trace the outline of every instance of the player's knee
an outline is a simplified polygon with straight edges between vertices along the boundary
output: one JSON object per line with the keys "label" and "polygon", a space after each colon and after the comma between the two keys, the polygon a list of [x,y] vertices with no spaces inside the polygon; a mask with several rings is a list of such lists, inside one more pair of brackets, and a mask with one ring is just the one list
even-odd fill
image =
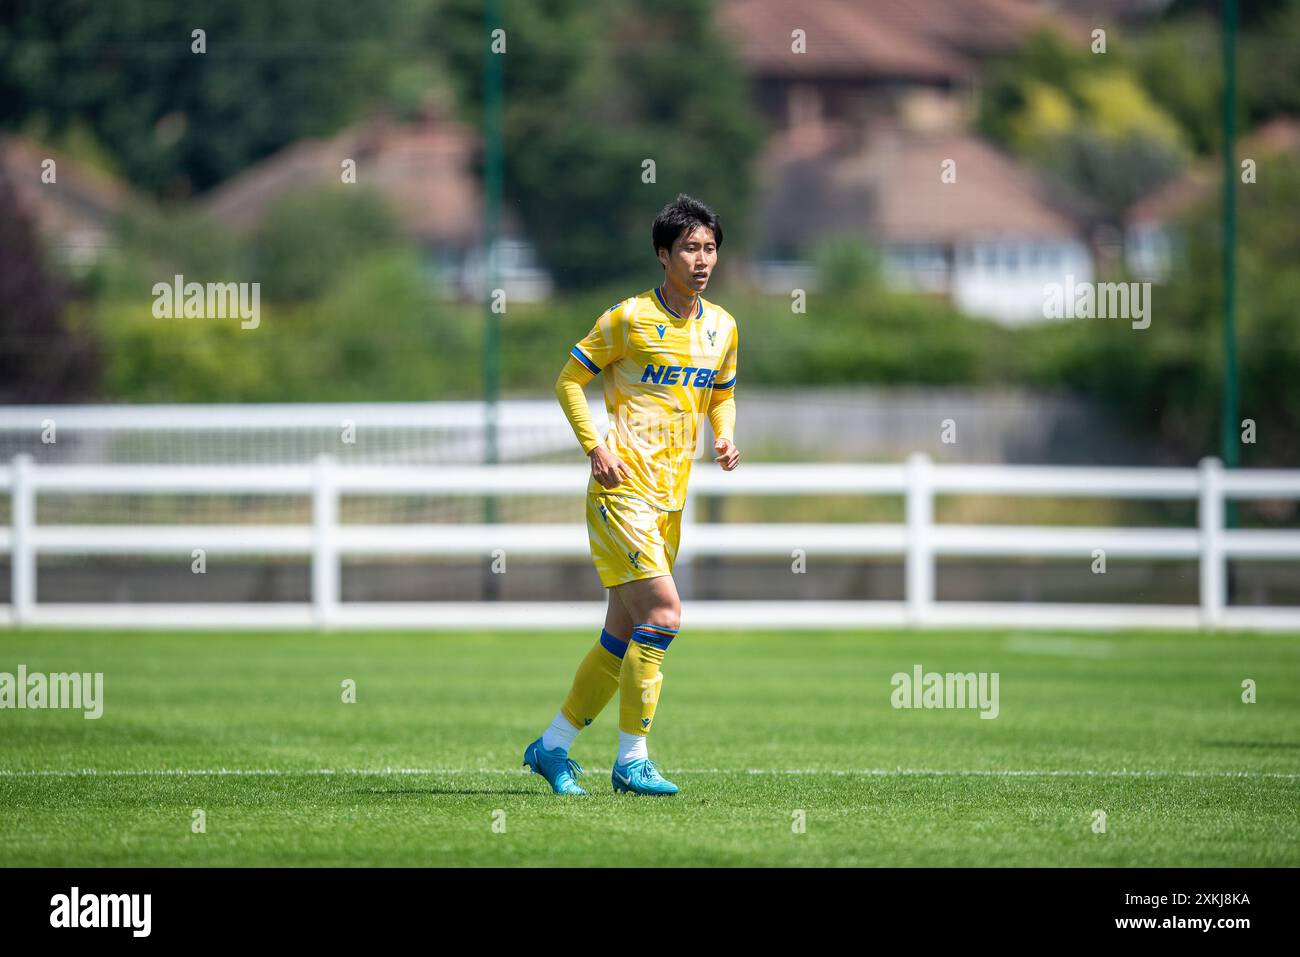
{"label": "player's knee", "polygon": [[653,609],[647,618],[647,622],[662,627],[677,630],[680,626],[680,601],[674,601],[658,605]]}

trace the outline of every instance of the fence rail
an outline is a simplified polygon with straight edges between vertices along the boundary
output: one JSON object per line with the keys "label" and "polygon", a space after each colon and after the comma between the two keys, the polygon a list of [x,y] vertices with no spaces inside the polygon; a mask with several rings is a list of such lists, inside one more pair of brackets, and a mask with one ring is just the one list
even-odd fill
{"label": "fence rail", "polygon": [[[739,627],[978,626],[1239,628],[1300,631],[1300,607],[1229,607],[1225,590],[1228,559],[1300,559],[1300,531],[1224,529],[1226,499],[1300,499],[1300,470],[1224,471],[1217,459],[1204,459],[1197,469],[936,465],[919,453],[900,465],[749,465],[731,474],[702,468],[692,477],[691,496],[684,514],[679,566],[703,556],[791,556],[793,545],[810,556],[897,556],[904,563],[904,601],[688,601],[692,623]],[[491,556],[494,550],[560,557],[587,555],[586,529],[578,524],[339,524],[339,501],[345,495],[525,496],[582,493],[586,468],[542,465],[405,467],[339,464],[327,455],[301,466],[37,465],[25,454],[0,467],[0,490],[11,494],[11,526],[0,530],[0,553],[11,556],[11,604],[0,607],[0,624],[23,626],[175,627],[561,627],[589,625],[600,620],[600,606],[589,602],[341,602],[340,559],[345,556]],[[38,555],[190,554],[196,547],[215,554],[310,556],[311,603],[64,604],[37,602],[36,565]],[[1098,548],[1109,557],[1199,560],[1198,605],[995,603],[937,601],[935,594],[936,560],[942,557],[1048,557],[1092,561]],[[38,525],[36,495],[83,494],[249,494],[310,496],[311,525]],[[1068,527],[942,524],[934,522],[934,499],[941,493],[1184,500],[1198,501],[1197,528]],[[696,534],[695,509],[703,496],[791,494],[901,496],[906,506],[904,523],[709,524],[707,535]]]}

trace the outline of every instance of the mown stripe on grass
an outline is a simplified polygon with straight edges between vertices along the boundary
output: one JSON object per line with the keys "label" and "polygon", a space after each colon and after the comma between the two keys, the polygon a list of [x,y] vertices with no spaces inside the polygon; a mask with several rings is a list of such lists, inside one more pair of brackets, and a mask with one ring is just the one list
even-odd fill
{"label": "mown stripe on grass", "polygon": [[[1262,778],[1288,780],[1300,779],[1300,772],[1276,772],[1245,770],[1078,769],[920,769],[916,768],[866,769],[806,768],[802,769],[720,768],[687,769],[668,769],[677,774],[774,775],[817,775],[885,777],[1054,777],[1144,778],[1178,777],[1187,778]],[[408,775],[419,776],[486,774],[524,775],[531,771],[497,768],[434,768],[254,769],[213,768],[203,769],[0,769],[0,777],[15,778],[40,777],[193,777],[256,776],[279,777],[337,775],[384,776]],[[592,767],[592,771],[603,772],[609,768]]]}

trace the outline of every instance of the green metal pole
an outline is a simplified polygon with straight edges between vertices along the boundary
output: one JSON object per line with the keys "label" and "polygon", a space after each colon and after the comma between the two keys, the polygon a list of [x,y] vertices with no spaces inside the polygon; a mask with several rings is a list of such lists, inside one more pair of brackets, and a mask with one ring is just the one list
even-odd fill
{"label": "green metal pole", "polygon": [[[1237,97],[1236,52],[1238,10],[1236,0],[1223,0],[1223,140],[1222,147],[1223,169],[1223,373],[1221,450],[1225,470],[1237,467],[1240,461],[1237,356],[1235,321],[1236,306],[1237,182],[1236,151],[1236,103]],[[1235,528],[1238,523],[1237,501],[1228,497],[1224,503],[1223,521],[1226,528]],[[1226,602],[1232,605],[1236,590],[1232,562],[1227,562],[1225,570]]]}
{"label": "green metal pole", "polygon": [[494,465],[498,460],[497,431],[497,404],[499,396],[500,362],[500,338],[499,315],[493,308],[493,291],[499,286],[499,268],[497,250],[502,201],[503,166],[502,143],[503,54],[492,52],[492,31],[499,26],[499,0],[488,0],[485,4],[485,30],[486,38],[484,132],[485,136],[485,211],[484,224],[486,296],[484,302],[485,317],[484,368],[485,401],[487,408],[486,462]]}
{"label": "green metal pole", "polygon": [[[485,4],[485,72],[484,117],[485,171],[484,250],[485,256],[484,345],[485,464],[494,465],[499,461],[498,436],[498,421],[500,378],[500,316],[494,309],[494,292],[499,286],[498,242],[502,203],[503,177],[502,116],[504,54],[493,51],[493,31],[500,27],[499,0],[488,0]],[[490,557],[484,571],[484,596],[488,601],[500,598],[499,578],[493,571]],[[496,496],[488,495],[484,501],[484,522],[490,525],[498,521]]]}
{"label": "green metal pole", "polygon": [[1223,55],[1224,81],[1222,110],[1223,116],[1223,263],[1223,378],[1221,450],[1225,468],[1239,466],[1241,448],[1238,439],[1238,388],[1235,319],[1236,306],[1237,182],[1236,151],[1236,64],[1237,0],[1223,0]]}

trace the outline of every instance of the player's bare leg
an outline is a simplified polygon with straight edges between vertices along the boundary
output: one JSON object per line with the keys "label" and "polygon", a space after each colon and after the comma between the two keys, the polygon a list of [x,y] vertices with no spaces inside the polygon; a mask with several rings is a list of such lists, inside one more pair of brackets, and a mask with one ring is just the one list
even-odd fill
{"label": "player's bare leg", "polygon": [[675,583],[669,574],[625,583],[614,588],[633,623],[631,638],[620,671],[620,719],[619,752],[612,773],[612,782],[616,791],[640,794],[668,795],[677,793],[677,787],[662,777],[649,759],[646,738],[654,718],[663,678],[660,668],[669,644],[677,633],[680,620],[680,600]]}
{"label": "player's bare leg", "polygon": [[629,582],[609,589],[623,604],[630,628],[641,623],[650,623],[675,630],[679,627],[681,607],[680,600],[674,579],[669,574]]}
{"label": "player's bare leg", "polygon": [[604,627],[608,633],[625,642],[630,640],[634,622],[623,601],[619,596],[617,588],[607,589],[607,610]]}

